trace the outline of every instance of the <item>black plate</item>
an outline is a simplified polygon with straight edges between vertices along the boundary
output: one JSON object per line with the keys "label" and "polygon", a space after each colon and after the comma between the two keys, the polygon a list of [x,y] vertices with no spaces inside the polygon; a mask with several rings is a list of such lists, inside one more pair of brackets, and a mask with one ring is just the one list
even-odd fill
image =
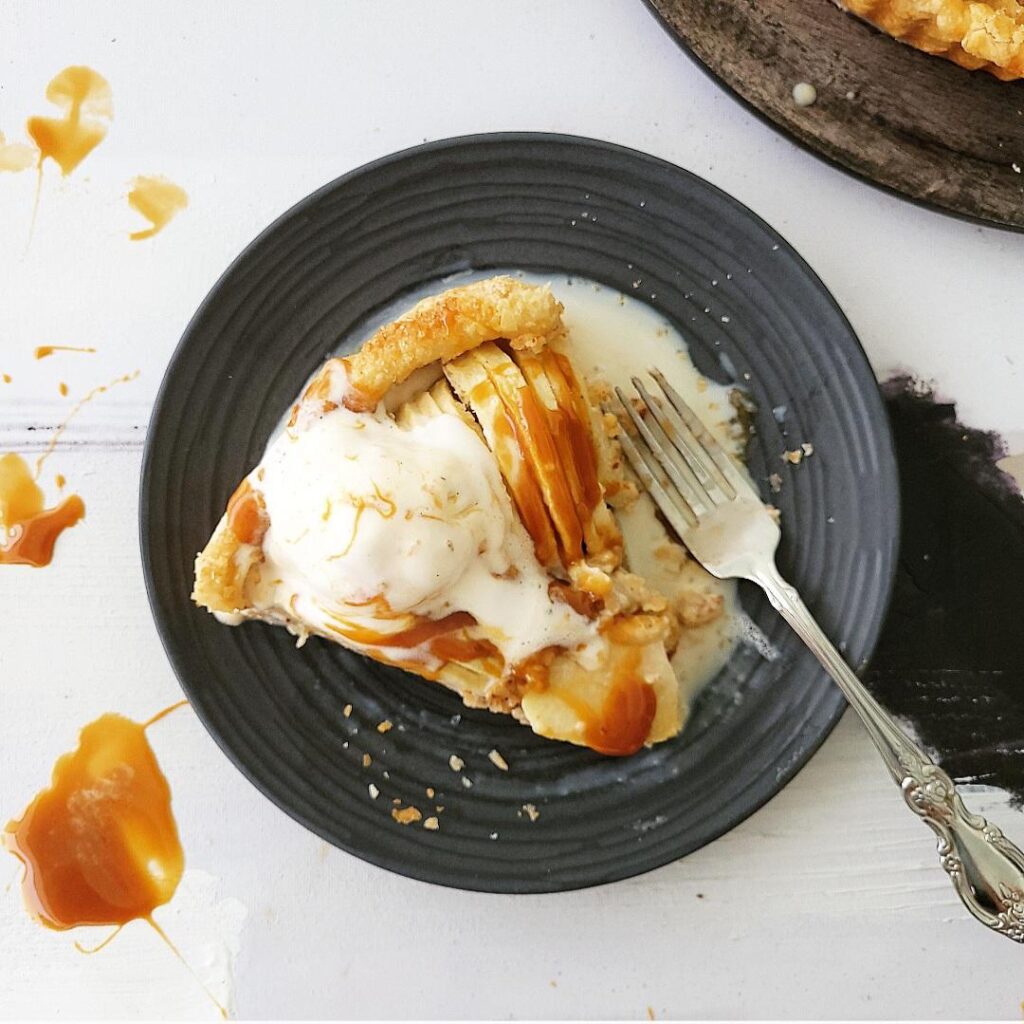
{"label": "black plate", "polygon": [[[684,330],[699,368],[718,379],[735,373],[761,408],[749,463],[756,478],[782,473],[783,569],[855,664],[869,656],[883,619],[893,572],[898,520],[896,472],[889,431],[873,375],[849,325],[821,282],[781,237],[737,201],[671,164],[603,142],[542,134],[497,134],[441,141],[385,158],[340,178],[293,207],[253,242],[222,276],[193,318],[170,364],[156,404],[146,447],[140,508],[143,560],[152,607],[167,653],[194,708],[222,748],[255,785],[300,823],[352,854],[408,876],[467,889],[507,892],[564,890],[632,876],[678,858],[724,833],[779,791],[823,740],[842,712],[842,698],[757,592],[744,591],[744,605],[780,653],[769,663],[744,646],[704,692],[682,737],[627,759],[607,759],[580,748],[542,740],[506,717],[465,710],[449,692],[315,639],[299,650],[285,631],[256,624],[228,629],[190,603],[193,564],[237,482],[258,459],[274,425],[314,368],[376,310],[417,285],[468,268],[509,267],[580,274],[646,299]],[[441,803],[440,831],[400,826],[389,816],[394,796],[427,810]],[[788,467],[779,453],[809,439],[817,452],[800,467]],[[501,773],[486,758],[492,747],[502,751],[512,769]],[[787,405],[785,438],[770,410]],[[461,775],[447,765],[453,752],[467,762]],[[535,822],[519,812],[529,802],[541,813]],[[396,727],[381,735],[374,726],[386,718]]]}

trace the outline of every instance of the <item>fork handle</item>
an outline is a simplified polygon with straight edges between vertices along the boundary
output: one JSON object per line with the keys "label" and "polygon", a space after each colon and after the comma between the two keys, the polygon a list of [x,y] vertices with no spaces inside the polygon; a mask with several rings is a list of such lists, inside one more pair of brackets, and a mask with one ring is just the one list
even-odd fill
{"label": "fork handle", "polygon": [[968,811],[949,776],[914,743],[867,690],[813,618],[796,591],[781,577],[773,563],[769,568],[750,576],[763,589],[769,600],[818,659],[860,717],[910,809],[925,821],[937,835],[937,850],[942,865],[967,909],[982,923],[1017,942],[1024,943],[1024,853],[984,818]]}

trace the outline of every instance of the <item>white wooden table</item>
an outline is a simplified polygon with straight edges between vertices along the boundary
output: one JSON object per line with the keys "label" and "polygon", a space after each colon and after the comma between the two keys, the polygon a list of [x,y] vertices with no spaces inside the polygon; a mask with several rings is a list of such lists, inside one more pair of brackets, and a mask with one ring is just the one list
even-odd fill
{"label": "white wooden table", "polygon": [[[88,63],[112,82],[116,116],[108,139],[65,182],[48,169],[34,239],[25,252],[35,182],[31,174],[0,175],[0,372],[0,451],[36,452],[68,408],[57,381],[77,393],[130,370],[142,375],[91,404],[68,431],[51,463],[87,501],[87,520],[61,539],[54,566],[46,570],[0,568],[0,816],[15,815],[46,780],[55,757],[74,745],[79,727],[108,709],[142,719],[180,695],[149,616],[137,546],[136,492],[148,414],[167,359],[192,311],[229,260],[271,219],[314,188],[365,161],[430,138],[500,129],[555,130],[611,139],[674,161],[731,192],[783,232],[817,270],[851,318],[879,375],[901,366],[935,378],[969,421],[1024,441],[1021,389],[1024,239],[926,213],[850,180],[782,140],[723,94],[678,51],[637,1],[591,0],[249,4],[66,3],[8,0],[0,7],[0,131],[19,139],[26,115],[49,112],[42,96],[49,78],[69,63]],[[903,809],[859,725],[848,717],[787,790],[732,833],[683,861],[625,884],[558,896],[513,898],[446,891],[393,876],[325,846],[264,800],[225,759],[190,712],[178,712],[151,733],[173,794],[190,872],[175,902],[158,916],[199,973],[241,1016],[436,1017],[657,1017],[1019,1017],[1024,991],[1021,950],[969,921],[936,863],[930,834]],[[43,931],[21,909],[13,858],[0,874],[0,1016],[210,1017],[217,1013],[196,983],[141,922],[94,958],[75,953],[71,935]],[[127,182],[138,173],[163,173],[188,189],[192,206],[154,240],[131,244],[125,236],[139,224],[124,200]],[[995,791],[971,798],[1021,841],[1024,821]],[[34,345],[94,345],[98,354],[33,361]]]}

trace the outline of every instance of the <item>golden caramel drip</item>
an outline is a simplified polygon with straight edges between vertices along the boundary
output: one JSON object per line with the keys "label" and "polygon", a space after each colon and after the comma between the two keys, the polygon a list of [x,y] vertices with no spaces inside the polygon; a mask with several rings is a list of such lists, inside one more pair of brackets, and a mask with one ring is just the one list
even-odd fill
{"label": "golden caramel drip", "polygon": [[[76,404],[53,433],[44,451],[36,460],[34,473],[30,471],[24,459],[13,452],[0,457],[0,564],[18,564],[42,567],[51,563],[56,542],[62,532],[78,522],[85,516],[85,504],[77,494],[70,495],[54,508],[45,508],[44,495],[37,482],[44,462],[52,454],[60,437],[70,421],[88,402],[114,385],[134,379],[135,372],[93,389]],[[65,481],[63,476],[57,475],[57,486],[63,488]]]}
{"label": "golden caramel drip", "polygon": [[584,744],[599,753],[611,756],[628,756],[640,750],[648,735],[657,710],[657,696],[653,686],[631,675],[626,675],[616,681],[606,697],[600,712],[596,713],[585,703],[566,691],[560,690],[559,697],[569,704],[584,725],[582,737]]}
{"label": "golden caramel drip", "polygon": [[41,360],[50,356],[59,351],[64,352],[87,353],[96,353],[95,347],[85,347],[54,345],[37,346],[34,352],[34,359]]}
{"label": "golden caramel drip", "polygon": [[67,67],[49,82],[46,93],[47,100],[65,111],[60,118],[36,116],[27,119],[27,131],[38,147],[38,165],[41,169],[45,159],[52,159],[59,165],[64,176],[69,175],[104,138],[113,115],[111,90],[108,82],[96,72],[85,66]]}
{"label": "golden caramel drip", "polygon": [[48,509],[44,507],[44,496],[24,459],[16,454],[10,453],[0,457],[0,564],[17,564],[42,567],[51,563],[57,539],[64,530],[75,525],[85,514],[85,505],[79,495],[70,495],[56,507]]}
{"label": "golden caramel drip", "polygon": [[541,565],[547,567],[558,563],[557,546],[553,529],[539,484],[532,467],[525,457],[520,444],[520,433],[515,423],[503,407],[496,411],[493,423],[494,443],[493,452],[511,493],[521,520],[534,543],[537,558]]}
{"label": "golden caramel drip", "polygon": [[261,543],[268,525],[262,498],[251,486],[247,478],[239,486],[229,500],[227,508],[227,517],[230,528],[240,542],[246,544],[257,545]]}
{"label": "golden caramel drip", "polygon": [[414,625],[407,629],[388,634],[361,627],[352,626],[350,631],[342,633],[350,640],[361,645],[408,649],[419,646],[439,636],[475,625],[477,620],[467,612],[462,611],[452,613],[440,619],[421,619]]}
{"label": "golden caramel drip", "polygon": [[85,394],[71,409],[63,421],[53,432],[45,450],[36,460],[35,473],[37,478],[44,462],[54,451],[60,438],[73,418],[80,412],[82,408],[99,395],[105,393],[113,387],[121,384],[131,382],[139,376],[139,370],[116,378],[108,384],[95,387]]}
{"label": "golden caramel drip", "polygon": [[514,666],[512,676],[525,692],[545,692],[549,686],[551,665],[560,649],[556,647],[547,647],[531,655],[523,661]]}
{"label": "golden caramel drip", "polygon": [[[333,561],[344,557],[349,554],[356,540],[362,517],[365,511],[371,511],[376,513],[386,520],[393,518],[397,510],[397,505],[390,497],[381,493],[378,486],[374,484],[374,496],[358,496],[350,497],[350,502],[355,509],[355,513],[351,534],[345,548],[341,551],[328,557],[326,561]],[[330,516],[330,508],[328,507],[322,517],[326,521]]]}
{"label": "golden caramel drip", "polygon": [[544,411],[532,388],[524,384],[516,390],[517,408],[515,413],[521,418],[522,428],[519,436],[528,439],[525,452],[533,463],[543,488],[552,520],[556,527],[564,566],[570,567],[583,559],[583,530],[564,469]]}
{"label": "golden caramel drip", "polygon": [[9,822],[3,835],[4,846],[24,864],[23,895],[30,910],[46,927],[61,930],[87,925],[121,925],[150,915],[173,896],[183,872],[184,858],[171,808],[171,793],[144,732],[146,727],[115,714],[106,714],[81,730],[78,748],[57,760],[50,787],[37,795],[19,820]]}
{"label": "golden caramel drip", "polygon": [[128,236],[132,240],[143,240],[154,236],[166,226],[178,213],[188,206],[188,196],[184,189],[163,177],[138,176],[133,180],[131,189],[128,194],[129,205],[149,221],[152,227],[133,232]]}

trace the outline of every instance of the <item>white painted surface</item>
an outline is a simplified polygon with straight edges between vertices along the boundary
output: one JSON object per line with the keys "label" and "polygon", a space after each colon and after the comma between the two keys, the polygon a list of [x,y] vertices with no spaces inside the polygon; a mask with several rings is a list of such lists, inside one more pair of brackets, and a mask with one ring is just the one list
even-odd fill
{"label": "white painted surface", "polygon": [[[146,605],[136,541],[136,492],[146,417],[166,362],[188,317],[230,258],[273,217],[321,183],[369,159],[429,138],[496,129],[557,130],[607,138],[674,160],[734,194],[782,231],[818,271],[849,315],[880,374],[901,365],[937,379],[974,423],[1024,435],[1020,376],[1023,238],[945,219],[875,192],[803,154],[734,104],[679,52],[637,1],[595,0],[480,3],[66,4],[8,0],[1,8],[0,130],[15,141],[27,114],[49,112],[42,98],[48,78],[69,63],[87,63],[110,78],[116,117],[108,140],[64,183],[48,171],[34,241],[24,253],[34,184],[30,174],[0,177],[0,369],[16,379],[0,389],[0,450],[33,451],[65,411],[57,380],[76,392],[135,368],[143,374],[82,413],[51,463],[87,499],[88,520],[63,538],[53,569],[0,571],[0,816],[19,813],[83,723],[111,708],[142,719],[178,696]],[[511,898],[455,893],[394,877],[326,847],[263,800],[224,759],[193,717],[180,712],[153,731],[202,901],[221,903],[228,946],[241,903],[247,910],[234,969],[234,1006],[242,1016],[645,1017],[648,1005],[661,1017],[1019,1017],[1024,988],[1020,949],[969,922],[936,864],[927,832],[903,810],[857,723],[847,719],[796,781],[745,825],[684,861],[614,887],[553,897]],[[27,924],[15,888],[0,895],[0,1016],[214,1016],[198,986],[143,925],[133,926],[101,955],[75,954],[71,938]],[[137,173],[164,173],[189,191],[192,207],[152,242],[128,243],[135,221],[123,196]],[[32,362],[32,347],[48,341],[97,346],[100,354]],[[1024,840],[1024,819],[989,792],[974,800]],[[183,949],[199,941],[187,907],[166,922]]]}

